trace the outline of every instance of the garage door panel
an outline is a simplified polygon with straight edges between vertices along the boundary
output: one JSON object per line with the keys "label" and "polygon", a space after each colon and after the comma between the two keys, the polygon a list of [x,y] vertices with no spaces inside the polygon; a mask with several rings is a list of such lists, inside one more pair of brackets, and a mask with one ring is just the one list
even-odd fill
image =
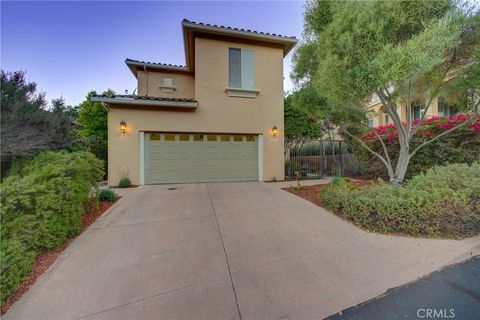
{"label": "garage door panel", "polygon": [[[147,132],[145,143],[145,180],[146,184],[165,183],[201,182],[244,181],[258,181],[258,137],[252,138],[252,136],[240,135],[235,136],[222,134],[189,134],[189,141],[180,141],[180,134],[168,134],[169,138],[175,137],[175,141],[165,141],[166,134],[160,134],[160,140],[151,140]],[[203,141],[194,141],[194,135],[199,139],[203,135]],[[225,140],[228,136],[230,141]],[[183,139],[187,138],[183,135]]]}

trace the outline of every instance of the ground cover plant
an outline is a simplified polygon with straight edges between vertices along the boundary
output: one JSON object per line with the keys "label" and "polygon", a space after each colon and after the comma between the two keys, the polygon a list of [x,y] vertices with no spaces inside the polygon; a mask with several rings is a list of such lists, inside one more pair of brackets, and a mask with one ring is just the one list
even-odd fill
{"label": "ground cover plant", "polygon": [[480,162],[475,162],[470,165],[466,164],[455,164],[444,166],[435,166],[409,180],[405,185],[399,187],[380,181],[372,186],[356,187],[351,183],[331,185],[320,190],[319,199],[322,205],[338,215],[364,228],[374,232],[402,234],[416,236],[455,238],[463,238],[475,235],[480,233]]}

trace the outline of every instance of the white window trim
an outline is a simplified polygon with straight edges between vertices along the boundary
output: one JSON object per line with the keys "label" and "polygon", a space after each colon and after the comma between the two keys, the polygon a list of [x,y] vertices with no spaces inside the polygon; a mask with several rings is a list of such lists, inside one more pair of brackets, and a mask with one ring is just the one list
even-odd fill
{"label": "white window trim", "polygon": [[260,92],[259,90],[255,89],[249,89],[235,88],[227,87],[225,90],[230,97],[234,97],[251,98],[256,98]]}

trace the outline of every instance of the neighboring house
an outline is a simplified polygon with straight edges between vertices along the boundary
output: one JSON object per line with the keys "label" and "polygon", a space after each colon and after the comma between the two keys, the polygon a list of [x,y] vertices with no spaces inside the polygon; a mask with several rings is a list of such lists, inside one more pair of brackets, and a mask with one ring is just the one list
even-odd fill
{"label": "neighboring house", "polygon": [[[367,116],[368,118],[367,123],[369,127],[374,127],[391,123],[393,123],[392,119],[389,117],[380,100],[374,93],[371,98],[367,103]],[[448,105],[442,97],[438,97],[433,99],[427,111],[426,117],[437,116],[441,117],[455,115],[457,111],[454,106]],[[411,119],[419,119],[424,111],[420,106],[413,106],[411,110]],[[397,105],[397,109],[402,121],[406,122],[406,107],[401,105]]]}
{"label": "neighboring house", "polygon": [[242,181],[284,180],[283,59],[298,41],[294,38],[273,34],[193,22],[184,19],[182,23],[186,66],[146,62],[127,59],[126,64],[138,81],[138,95],[95,96],[92,100],[106,103],[108,107],[108,169],[109,185],[117,185],[122,176],[129,176],[133,184]]}

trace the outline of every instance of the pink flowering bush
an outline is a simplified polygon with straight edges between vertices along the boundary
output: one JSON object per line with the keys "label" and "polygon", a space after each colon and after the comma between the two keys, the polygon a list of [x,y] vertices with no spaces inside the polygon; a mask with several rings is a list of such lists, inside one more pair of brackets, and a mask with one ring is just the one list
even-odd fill
{"label": "pink flowering bush", "polygon": [[[436,165],[445,165],[453,163],[465,163],[469,164],[480,159],[480,115],[474,121],[442,137],[436,141],[422,148],[411,160],[407,173],[407,178],[412,177]],[[421,126],[413,138],[410,147],[411,151],[422,143],[470,119],[473,115],[458,114],[450,117],[441,117],[435,116],[424,119]],[[394,124],[392,124],[378,126],[366,132],[361,138],[375,151],[383,155],[383,149],[376,135],[377,134],[385,143],[391,159],[395,162],[398,157],[399,148],[398,133]],[[366,176],[387,178],[388,176],[384,164],[358,143],[353,143],[356,156],[360,163],[362,173]],[[418,125],[419,120],[413,120],[412,126]]]}

